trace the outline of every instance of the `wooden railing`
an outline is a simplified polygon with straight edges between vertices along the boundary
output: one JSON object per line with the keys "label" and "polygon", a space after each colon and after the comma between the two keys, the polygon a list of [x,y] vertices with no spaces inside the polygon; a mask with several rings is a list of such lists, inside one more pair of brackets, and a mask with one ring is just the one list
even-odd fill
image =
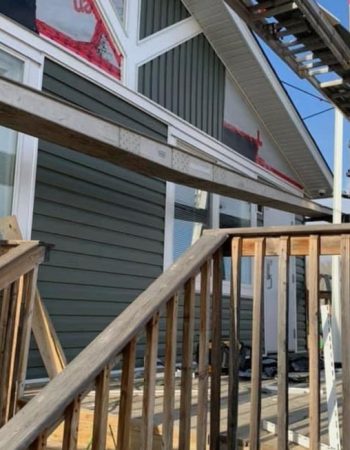
{"label": "wooden railing", "polygon": [[[91,391],[95,391],[93,424],[91,450],[105,449],[107,437],[110,371],[119,357],[122,361],[122,368],[118,425],[116,429],[116,449],[129,450],[137,340],[143,332],[146,337],[144,368],[141,449],[152,450],[157,353],[160,316],[166,311],[164,386],[164,401],[162,409],[162,429],[164,449],[173,449],[174,401],[178,306],[179,294],[184,295],[181,359],[181,387],[178,449],[190,450],[191,426],[193,338],[195,322],[195,279],[200,273],[200,305],[197,427],[196,449],[205,450],[209,436],[210,450],[220,449],[221,385],[222,255],[231,255],[232,263],[230,314],[230,342],[227,435],[228,449],[237,449],[239,332],[241,287],[240,278],[242,256],[250,256],[254,258],[252,359],[250,423],[250,450],[260,449],[262,332],[264,273],[264,257],[275,256],[279,259],[278,344],[278,450],[288,449],[288,268],[290,256],[308,256],[309,304],[310,404],[310,449],[320,449],[320,379],[319,356],[319,255],[341,255],[342,265],[343,430],[350,428],[350,225],[335,226],[323,226],[218,230],[209,231],[170,268],[164,273],[121,314],[76,358],[53,380],[0,430],[0,450],[25,449],[46,449],[49,435],[60,423],[64,423],[62,450],[76,449],[79,424],[79,412],[83,398]],[[343,432],[343,449],[350,449],[350,436]],[[210,367],[209,372],[209,344],[210,340]]]}
{"label": "wooden railing", "polygon": [[0,426],[4,425],[18,410],[20,401],[23,395],[26,373],[31,331],[32,317],[37,278],[38,266],[44,259],[46,249],[36,241],[0,241],[0,298],[1,302],[0,323],[0,377],[1,381],[0,390]]}

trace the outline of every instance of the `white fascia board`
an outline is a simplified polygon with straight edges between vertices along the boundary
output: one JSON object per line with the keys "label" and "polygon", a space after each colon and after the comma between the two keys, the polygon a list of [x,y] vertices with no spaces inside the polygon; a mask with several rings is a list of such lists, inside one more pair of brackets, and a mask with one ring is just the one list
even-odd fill
{"label": "white fascia board", "polygon": [[250,50],[254,55],[257,62],[260,66],[266,78],[266,81],[271,84],[279,100],[287,111],[290,118],[296,128],[301,135],[308,149],[324,175],[328,180],[330,185],[333,185],[332,175],[325,162],[319,152],[308,131],[306,130],[305,125],[297,113],[294,106],[284,90],[267,60],[261,48],[255,39],[251,31],[247,26],[229,6],[225,2],[225,5],[233,19],[236,25],[246,42],[246,43]]}
{"label": "white fascia board", "polygon": [[31,46],[41,53],[41,57],[45,56],[103,88],[115,95],[141,109],[150,115],[168,125],[169,129],[169,136],[178,137],[186,141],[230,167],[253,178],[259,176],[265,180],[283,188],[296,195],[302,196],[302,192],[291,186],[287,182],[272,174],[207,134],[156,103],[123,84],[107,73],[100,71],[91,63],[60,45],[45,38],[41,37],[10,20],[0,14],[0,30],[6,29],[9,35],[13,29],[12,35],[17,39]]}
{"label": "white fascia board", "polygon": [[136,47],[135,61],[137,61],[138,67],[164,53],[202,33],[202,31],[196,20],[192,16],[185,19],[159,31],[139,41]]}

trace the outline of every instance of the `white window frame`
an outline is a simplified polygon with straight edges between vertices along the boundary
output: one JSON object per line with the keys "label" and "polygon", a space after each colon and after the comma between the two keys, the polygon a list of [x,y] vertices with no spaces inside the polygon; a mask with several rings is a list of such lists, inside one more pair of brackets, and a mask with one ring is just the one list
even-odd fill
{"label": "white window frame", "polygon": [[[16,216],[24,239],[30,239],[31,235],[33,211],[38,147],[38,139],[22,133],[17,133],[16,157],[12,204],[11,214]],[[0,29],[0,49],[6,53],[20,60],[23,64],[23,83],[37,89],[41,89],[42,85],[43,64],[44,60],[43,54],[21,40],[10,34],[4,29]]]}

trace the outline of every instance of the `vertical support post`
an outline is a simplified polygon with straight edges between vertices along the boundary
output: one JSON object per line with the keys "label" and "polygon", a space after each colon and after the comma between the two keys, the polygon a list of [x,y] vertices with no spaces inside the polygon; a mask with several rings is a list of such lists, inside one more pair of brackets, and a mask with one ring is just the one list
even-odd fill
{"label": "vertical support post", "polygon": [[342,321],[342,376],[343,398],[343,418],[342,422],[343,436],[343,448],[345,449],[350,448],[350,377],[350,294],[350,235],[342,236],[341,243],[342,280],[341,281],[341,299]]}
{"label": "vertical support post", "polygon": [[192,373],[193,351],[194,318],[195,298],[195,279],[191,278],[185,285],[184,302],[183,331],[182,371],[181,378],[180,418],[179,441],[179,448],[186,450],[190,450],[191,408],[192,386]]}
{"label": "vertical support post", "polygon": [[65,414],[64,430],[63,437],[62,450],[77,450],[78,436],[79,422],[80,412],[81,400],[80,396],[74,400],[68,407]]}
{"label": "vertical support post", "polygon": [[123,352],[123,364],[121,382],[121,393],[119,413],[117,444],[117,450],[121,450],[129,448],[130,439],[131,423],[132,407],[134,383],[135,364],[136,352],[136,338],[134,338],[126,347]]}
{"label": "vertical support post", "polygon": [[311,235],[309,238],[309,323],[309,368],[310,390],[309,401],[310,433],[310,450],[318,450],[320,445],[320,375],[319,352],[319,246],[320,248],[319,236]]}
{"label": "vertical support post", "polygon": [[264,266],[265,244],[265,238],[257,238],[255,242],[254,271],[253,302],[253,323],[252,346],[252,365],[251,388],[251,401],[250,424],[250,450],[260,450],[260,432],[261,410],[261,382],[262,360],[262,355],[263,329],[262,325],[263,321],[263,282]]}
{"label": "vertical support post", "polygon": [[[343,113],[337,108],[335,108],[334,142],[334,150],[333,159],[334,163],[333,192],[333,224],[340,224],[342,221],[342,199],[343,177]],[[339,256],[332,256],[332,332],[333,338],[335,362],[341,362],[341,319],[342,315],[340,307],[340,267]]]}
{"label": "vertical support post", "polygon": [[11,417],[10,409],[11,395],[13,386],[15,357],[18,335],[18,328],[22,303],[23,285],[23,277],[12,284],[11,289],[7,328],[5,339],[3,345],[3,350],[1,372],[0,403],[0,427],[4,425]]}
{"label": "vertical support post", "polygon": [[201,269],[201,281],[200,304],[200,325],[199,348],[198,382],[198,395],[197,440],[197,450],[206,450],[207,441],[208,387],[208,366],[209,362],[208,358],[209,344],[209,325],[210,303],[210,275],[211,263],[208,259]]}
{"label": "vertical support post", "polygon": [[30,341],[32,326],[32,321],[36,288],[38,271],[38,267],[36,267],[24,276],[22,302],[18,332],[18,339],[15,360],[14,375],[11,405],[11,415],[15,414],[17,410],[17,401],[24,395],[24,386],[27,370]]}
{"label": "vertical support post", "polygon": [[108,417],[109,395],[110,377],[110,367],[108,364],[96,378],[95,399],[95,403],[93,427],[92,446],[92,450],[105,450],[106,444],[107,435]]}
{"label": "vertical support post", "polygon": [[174,411],[174,400],[175,380],[176,358],[177,319],[178,309],[178,296],[177,294],[168,301],[166,309],[166,331],[165,354],[164,383],[163,419],[164,450],[173,450],[173,433]]}
{"label": "vertical support post", "polygon": [[289,448],[288,441],[288,334],[289,288],[288,284],[289,274],[289,251],[290,241],[288,237],[280,237],[278,281],[278,403],[277,420],[278,450],[286,450]]}
{"label": "vertical support post", "polygon": [[159,313],[157,313],[150,321],[147,325],[147,343],[145,360],[144,381],[143,410],[142,437],[142,450],[152,450],[153,440],[153,423],[154,407],[155,397],[154,399],[157,357],[159,326]]}
{"label": "vertical support post", "polygon": [[213,289],[212,312],[212,337],[211,360],[211,391],[210,414],[210,450],[219,450],[220,446],[220,427],[221,385],[221,364],[222,360],[221,343],[221,335],[222,283],[222,257],[223,259],[222,249],[220,249],[214,254],[213,261]]}
{"label": "vertical support post", "polygon": [[242,239],[239,237],[234,237],[231,243],[231,268],[232,266],[231,281],[230,312],[230,330],[229,353],[229,375],[228,398],[228,423],[227,440],[228,450],[237,450],[237,445],[238,408],[239,392],[239,371],[240,349],[239,333],[240,313],[241,281],[241,267],[242,245]]}

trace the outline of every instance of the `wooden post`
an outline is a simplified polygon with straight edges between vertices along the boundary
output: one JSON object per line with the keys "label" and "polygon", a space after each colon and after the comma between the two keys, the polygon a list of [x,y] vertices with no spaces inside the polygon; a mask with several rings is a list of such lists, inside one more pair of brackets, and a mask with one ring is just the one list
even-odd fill
{"label": "wooden post", "polygon": [[0,426],[3,426],[11,417],[10,407],[14,373],[15,358],[18,334],[18,330],[22,301],[23,279],[22,277],[12,284],[7,328],[4,342],[1,372],[0,401],[1,414],[0,419]]}
{"label": "wooden post", "polygon": [[288,441],[288,323],[289,297],[288,293],[289,289],[289,249],[290,241],[288,237],[280,237],[280,243],[278,281],[278,391],[277,422],[278,450],[286,450],[289,448]]}
{"label": "wooden post", "polygon": [[110,372],[111,368],[108,364],[96,378],[95,399],[94,417],[93,426],[92,450],[105,450],[106,444],[107,433],[108,417],[109,395],[110,377]]}
{"label": "wooden post", "polygon": [[134,338],[126,347],[123,352],[123,365],[121,381],[121,392],[119,413],[117,443],[117,450],[129,449],[130,439],[132,409],[134,382],[136,349],[136,338]]}
{"label": "wooden post", "polygon": [[310,429],[310,450],[318,450],[320,445],[320,378],[319,355],[319,342],[320,338],[319,333],[319,244],[319,236],[312,234],[309,238],[309,325],[309,368],[310,390],[309,403]]}
{"label": "wooden post", "polygon": [[341,241],[341,302],[342,332],[342,339],[341,343],[342,347],[342,378],[343,400],[343,415],[342,426],[343,448],[345,449],[350,448],[350,367],[350,288],[350,235],[343,235]]}
{"label": "wooden post", "polygon": [[14,373],[11,398],[10,413],[11,416],[17,412],[18,400],[21,399],[24,393],[24,385],[26,377],[32,323],[32,319],[38,271],[38,266],[24,276],[22,302],[19,321],[17,346],[15,356]]}
{"label": "wooden post", "polygon": [[194,318],[195,296],[195,278],[191,278],[185,285],[184,300],[183,331],[182,367],[181,380],[180,416],[179,443],[179,447],[183,450],[190,450],[190,444],[191,411],[192,383],[192,373],[193,351]]}
{"label": "wooden post", "polygon": [[220,446],[220,417],[221,395],[221,364],[222,360],[221,343],[221,319],[222,297],[222,257],[223,259],[222,249],[220,249],[214,254],[213,261],[213,290],[212,313],[212,337],[211,360],[211,391],[210,414],[210,450],[219,450]]}
{"label": "wooden post", "polygon": [[164,384],[163,418],[163,428],[164,450],[173,450],[173,432],[174,410],[175,371],[176,359],[176,346],[177,324],[178,302],[178,295],[176,295],[168,301],[166,311],[166,329],[165,352]]}
{"label": "wooden post", "polygon": [[252,346],[252,364],[251,387],[250,435],[250,450],[260,450],[260,430],[261,408],[261,382],[262,360],[262,348],[263,336],[262,332],[263,314],[264,266],[265,244],[265,238],[257,238],[255,242],[254,273],[253,300],[253,323]]}
{"label": "wooden post", "polygon": [[78,436],[79,423],[81,400],[80,395],[79,397],[75,399],[67,409],[65,415],[64,429],[62,446],[62,450],[77,450]]}
{"label": "wooden post", "polygon": [[208,397],[208,385],[209,357],[208,353],[209,349],[209,325],[210,303],[210,280],[211,262],[209,259],[201,269],[201,281],[200,304],[200,324],[199,347],[198,381],[198,398],[197,421],[197,450],[205,450],[207,445]]}
{"label": "wooden post", "polygon": [[145,360],[144,379],[143,411],[142,436],[142,450],[152,450],[153,438],[153,426],[154,404],[155,400],[154,396],[156,372],[158,339],[159,329],[159,313],[157,313],[150,321],[147,325],[147,343]]}
{"label": "wooden post", "polygon": [[241,281],[241,267],[242,239],[239,237],[233,237],[231,244],[231,285],[230,308],[230,332],[229,355],[229,376],[228,399],[228,415],[227,440],[228,450],[237,450],[237,435],[238,413],[239,389],[239,371],[240,349],[239,333],[240,311]]}

